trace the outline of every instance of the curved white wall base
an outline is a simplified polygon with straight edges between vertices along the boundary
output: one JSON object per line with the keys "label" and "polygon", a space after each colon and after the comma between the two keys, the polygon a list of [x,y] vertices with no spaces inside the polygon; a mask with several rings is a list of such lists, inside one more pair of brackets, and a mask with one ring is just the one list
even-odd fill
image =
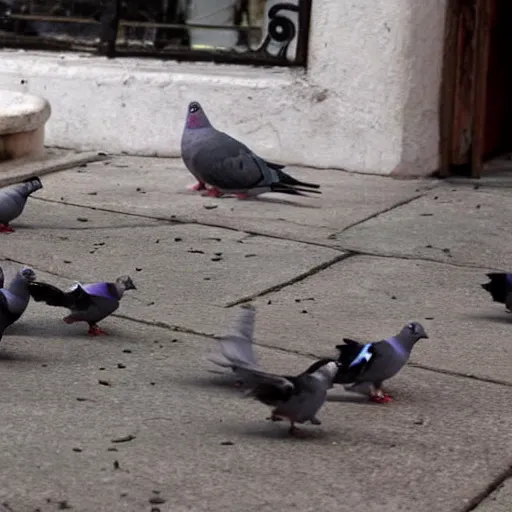
{"label": "curved white wall base", "polygon": [[10,160],[27,156],[38,156],[44,154],[45,125],[51,114],[50,104],[43,98],[30,94],[6,90],[0,90],[0,161]]}

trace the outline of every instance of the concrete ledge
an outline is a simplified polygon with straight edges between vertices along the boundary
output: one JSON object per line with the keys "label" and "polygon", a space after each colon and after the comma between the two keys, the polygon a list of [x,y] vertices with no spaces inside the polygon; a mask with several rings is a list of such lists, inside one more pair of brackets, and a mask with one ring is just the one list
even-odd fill
{"label": "concrete ledge", "polygon": [[32,155],[1,163],[0,182],[0,188],[17,183],[36,176],[40,177],[47,174],[60,171],[79,166],[92,162],[108,159],[109,157],[105,153],[91,152],[78,152],[67,150],[47,149],[43,157],[36,157]]}
{"label": "concrete ledge", "polygon": [[0,93],[0,161],[15,159],[29,155],[41,157],[44,153],[45,124],[51,114],[50,104],[44,99],[35,95],[3,90]]}

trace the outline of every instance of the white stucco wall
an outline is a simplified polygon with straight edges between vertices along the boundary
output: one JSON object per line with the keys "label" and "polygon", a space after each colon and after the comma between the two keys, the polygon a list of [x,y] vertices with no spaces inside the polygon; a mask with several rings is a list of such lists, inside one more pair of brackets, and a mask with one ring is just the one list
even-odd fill
{"label": "white stucco wall", "polygon": [[42,95],[50,101],[53,114],[47,126],[47,144],[59,146],[147,155],[177,156],[187,102],[193,99],[200,101],[217,128],[227,131],[267,158],[291,164],[345,169],[365,173],[392,174],[426,174],[438,168],[439,138],[438,119],[445,9],[446,0],[313,0],[308,69],[259,68],[235,65],[165,62],[154,60],[108,59],[83,55],[0,50],[0,87]]}

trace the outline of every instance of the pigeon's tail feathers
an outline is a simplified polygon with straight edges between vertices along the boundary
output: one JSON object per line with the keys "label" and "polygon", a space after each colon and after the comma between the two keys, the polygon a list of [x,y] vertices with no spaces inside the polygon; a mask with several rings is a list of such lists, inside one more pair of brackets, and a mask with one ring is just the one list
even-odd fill
{"label": "pigeon's tail feathers", "polygon": [[29,284],[29,291],[32,298],[37,302],[44,302],[48,305],[58,307],[68,307],[69,301],[67,297],[67,294],[58,288],[50,284],[41,282],[33,282]]}
{"label": "pigeon's tail feathers", "polygon": [[276,169],[278,177],[281,184],[298,187],[303,187],[309,189],[319,189],[320,185],[312,183],[304,182],[298,180],[294,178],[285,172],[278,169]]}
{"label": "pigeon's tail feathers", "polygon": [[65,292],[54,286],[47,283],[39,282],[33,282],[29,284],[29,291],[32,298],[37,302],[46,302],[46,305],[71,309],[84,310],[90,305],[90,298],[84,289],[79,286],[68,292]]}
{"label": "pigeon's tail feathers", "polygon": [[282,169],[285,168],[285,165],[283,165],[268,161],[265,160],[265,164],[269,167],[277,171]]}
{"label": "pigeon's tail feathers", "polygon": [[481,285],[492,297],[494,302],[504,303],[506,302],[507,296],[512,290],[512,275],[505,273],[490,273],[486,275],[490,280],[489,282]]}
{"label": "pigeon's tail feathers", "polygon": [[280,183],[273,183],[269,186],[272,192],[276,192],[293,195],[305,196],[309,195],[301,192],[321,194],[321,191],[315,190],[305,189]]}
{"label": "pigeon's tail feathers", "polygon": [[26,191],[27,196],[38,190],[43,188],[42,182],[41,181],[39,177],[34,177],[26,180],[24,182],[26,185],[25,189]]}

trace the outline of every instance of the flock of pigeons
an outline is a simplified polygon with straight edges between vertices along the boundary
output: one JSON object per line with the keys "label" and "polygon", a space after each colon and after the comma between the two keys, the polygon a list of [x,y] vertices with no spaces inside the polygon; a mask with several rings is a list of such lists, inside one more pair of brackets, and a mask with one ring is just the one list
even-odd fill
{"label": "flock of pigeons", "polygon": [[[406,324],[398,334],[380,341],[363,343],[346,338],[336,348],[339,353],[336,358],[320,358],[297,376],[277,375],[263,370],[254,354],[253,343],[255,312],[253,306],[247,305],[240,308],[233,333],[219,339],[220,353],[210,357],[211,362],[229,370],[228,374],[235,377],[235,385],[247,388],[246,396],[251,396],[272,408],[271,421],[289,420],[291,435],[302,432],[295,425],[309,422],[315,425],[321,424],[317,414],[325,402],[328,389],[335,384],[343,384],[347,390],[368,395],[370,400],[379,403],[389,403],[393,398],[382,389],[383,382],[396,375],[407,362],[416,342],[429,337],[420,323],[414,322]],[[186,166],[198,181],[192,188],[214,197],[232,193],[242,200],[267,192],[274,192],[301,195],[305,192],[319,193],[319,185],[298,181],[284,172],[283,166],[265,161],[240,142],[212,126],[198,102],[191,102],[189,107],[182,139],[182,156]],[[51,284],[37,281],[35,271],[24,266],[5,287],[3,271],[0,267],[0,341],[5,330],[23,315],[31,299],[51,306],[69,309],[71,313],[63,319],[67,323],[84,322],[89,325],[88,335],[93,336],[108,334],[97,325],[116,310],[125,292],[136,288],[130,276],[121,276],[113,282],[101,282],[89,284],[76,284],[66,292]],[[14,233],[10,223],[22,213],[29,195],[43,187],[40,179],[36,177],[0,190],[0,233]],[[481,286],[491,294],[494,301],[505,304],[508,311],[512,311],[512,275],[505,273],[488,273],[490,281]]]}

